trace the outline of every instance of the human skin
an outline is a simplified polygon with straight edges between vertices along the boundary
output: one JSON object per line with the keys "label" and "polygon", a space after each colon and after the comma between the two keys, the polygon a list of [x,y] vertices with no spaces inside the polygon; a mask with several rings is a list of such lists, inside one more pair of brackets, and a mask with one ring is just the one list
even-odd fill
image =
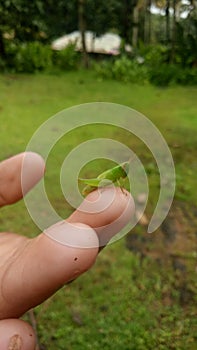
{"label": "human skin", "polygon": [[[35,349],[35,335],[30,325],[19,319],[25,312],[41,303],[52,295],[66,283],[73,280],[93,266],[99,252],[118,231],[127,224],[134,212],[134,202],[129,193],[118,188],[105,188],[101,192],[97,190],[89,194],[76,211],[64,222],[58,223],[51,228],[53,237],[43,233],[32,239],[13,233],[4,232],[0,233],[0,350],[31,350]],[[19,154],[0,163],[0,207],[14,203],[21,199],[42,177],[45,171],[45,165],[43,159],[37,154],[29,152]],[[70,242],[58,242],[55,238],[63,224],[66,236]],[[23,191],[21,187],[21,171],[24,158],[27,169]],[[9,209],[14,212],[14,205]],[[96,211],[92,213],[91,207]]]}

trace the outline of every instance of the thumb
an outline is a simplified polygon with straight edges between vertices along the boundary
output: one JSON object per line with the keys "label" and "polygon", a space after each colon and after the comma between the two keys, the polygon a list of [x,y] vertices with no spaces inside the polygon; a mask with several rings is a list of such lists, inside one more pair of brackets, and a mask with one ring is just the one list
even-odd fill
{"label": "thumb", "polygon": [[36,341],[34,332],[32,327],[27,323],[21,320],[15,319],[6,319],[8,320],[4,320],[0,321],[0,349],[3,350],[35,350],[36,345]]}

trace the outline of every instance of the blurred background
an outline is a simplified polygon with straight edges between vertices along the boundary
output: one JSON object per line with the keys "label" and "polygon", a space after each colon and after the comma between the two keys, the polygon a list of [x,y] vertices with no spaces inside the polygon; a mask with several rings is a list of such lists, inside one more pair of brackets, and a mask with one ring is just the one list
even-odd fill
{"label": "blurred background", "polygon": [[[151,153],[137,137],[115,127],[98,125],[74,130],[58,141],[47,160],[47,171],[45,177],[45,185],[50,202],[59,214],[66,218],[73,210],[62,194],[59,178],[60,169],[66,155],[75,147],[86,140],[98,137],[107,137],[122,142],[135,151],[143,164],[149,180],[149,199],[144,215],[135,227],[127,236],[103,250],[92,270],[64,288],[24,318],[32,322],[36,330],[40,350],[122,349],[127,350],[165,349],[192,350],[197,348],[197,188],[196,184],[197,150],[197,1],[162,0],[158,1],[144,0],[66,0],[36,0],[29,2],[22,0],[0,0],[0,117],[1,125],[0,160],[25,150],[28,142],[38,127],[50,117],[65,108],[88,102],[113,102],[134,108],[149,118],[165,137],[174,158],[176,173],[176,190],[173,204],[167,218],[156,232],[147,235],[147,228],[159,195],[159,171]],[[11,207],[2,208],[0,215],[0,230],[16,232],[32,237],[39,234],[39,230],[30,218],[23,200]],[[103,160],[90,162],[83,170],[86,177],[94,177],[113,164]],[[143,204],[146,199],[143,193],[139,193],[137,201]]]}

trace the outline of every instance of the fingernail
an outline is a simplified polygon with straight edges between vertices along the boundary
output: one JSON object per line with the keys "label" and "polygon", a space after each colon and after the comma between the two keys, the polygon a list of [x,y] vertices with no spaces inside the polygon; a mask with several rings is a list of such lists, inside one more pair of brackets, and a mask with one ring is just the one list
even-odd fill
{"label": "fingernail", "polygon": [[16,334],[14,335],[10,338],[9,346],[8,344],[8,350],[21,350],[22,348],[22,339],[20,335]]}

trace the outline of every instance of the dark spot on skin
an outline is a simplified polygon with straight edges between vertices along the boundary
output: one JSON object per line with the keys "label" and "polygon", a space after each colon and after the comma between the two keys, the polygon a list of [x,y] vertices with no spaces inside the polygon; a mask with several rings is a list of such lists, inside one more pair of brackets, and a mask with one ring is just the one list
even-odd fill
{"label": "dark spot on skin", "polygon": [[78,259],[79,258],[75,257],[74,261],[77,261]]}

